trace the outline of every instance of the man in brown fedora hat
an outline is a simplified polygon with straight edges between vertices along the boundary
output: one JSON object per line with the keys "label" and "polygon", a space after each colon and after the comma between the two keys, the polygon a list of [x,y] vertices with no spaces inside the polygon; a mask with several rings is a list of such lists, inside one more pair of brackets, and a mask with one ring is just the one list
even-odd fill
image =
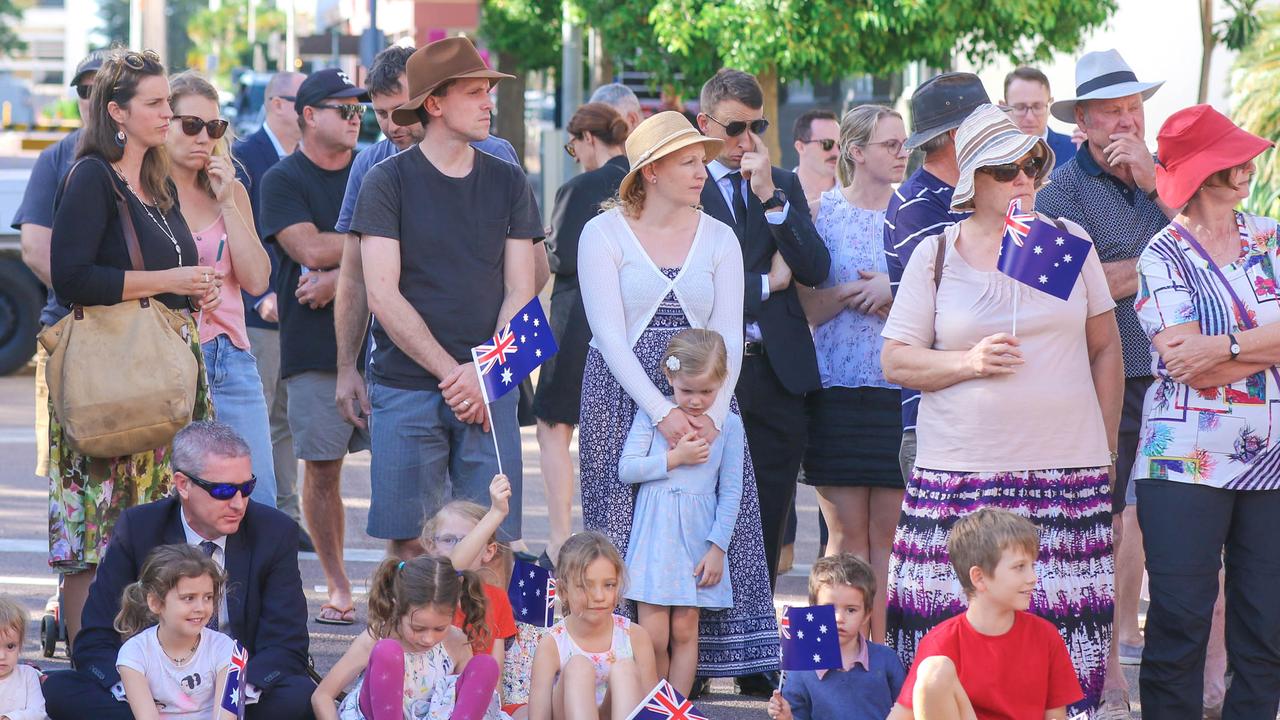
{"label": "man in brown fedora hat", "polygon": [[349,231],[359,237],[369,309],[373,312],[373,350],[368,370],[373,456],[368,534],[395,542],[417,539],[424,519],[446,501],[446,475],[457,497],[487,503],[489,483],[499,467],[492,430],[513,488],[512,510],[499,532],[506,542],[520,538],[521,465],[516,393],[507,394],[486,407],[469,349],[484,342],[535,294],[534,242],[543,236],[541,218],[531,189],[520,168],[473,148],[470,143],[488,138],[493,103],[489,91],[498,80],[511,77],[488,69],[468,39],[448,37],[419,49],[407,60],[408,101],[390,114],[397,125],[423,124],[423,142],[376,165],[366,174]]}

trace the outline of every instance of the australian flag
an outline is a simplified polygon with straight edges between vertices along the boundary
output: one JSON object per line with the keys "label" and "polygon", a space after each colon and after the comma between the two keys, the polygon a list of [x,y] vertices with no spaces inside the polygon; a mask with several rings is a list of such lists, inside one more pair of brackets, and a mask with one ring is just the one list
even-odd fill
{"label": "australian flag", "polygon": [[1043,220],[1036,213],[1023,213],[1019,199],[1011,203],[1007,214],[998,265],[1000,271],[1013,279],[1063,300],[1068,299],[1082,270],[1084,262],[1093,246],[1091,242]]}
{"label": "australian flag", "polygon": [[236,640],[230,661],[230,665],[226,677],[225,688],[220,708],[241,719],[244,715],[244,676],[248,655],[244,647]]}
{"label": "australian flag", "polygon": [[780,627],[781,641],[781,666],[783,670],[800,671],[842,668],[842,662],[834,606],[830,605],[784,608]]}
{"label": "australian flag", "polygon": [[556,352],[558,348],[556,344],[538,298],[536,296],[514,316],[488,343],[472,348],[472,356],[481,379],[486,402],[491,403],[520,384],[538,366]]}
{"label": "australian flag", "polygon": [[516,560],[508,590],[508,596],[517,621],[540,627],[549,627],[554,624],[556,596],[556,580],[549,570],[522,560]]}
{"label": "australian flag", "polygon": [[627,720],[708,720],[688,699],[680,694],[667,680],[662,679],[648,695],[627,718]]}

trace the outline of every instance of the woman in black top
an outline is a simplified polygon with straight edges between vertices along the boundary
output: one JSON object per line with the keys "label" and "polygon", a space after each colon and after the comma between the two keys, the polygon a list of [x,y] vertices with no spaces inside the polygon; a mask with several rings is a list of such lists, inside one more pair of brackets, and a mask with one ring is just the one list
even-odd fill
{"label": "woman in black top", "polygon": [[577,274],[578,240],[584,225],[600,212],[600,203],[614,196],[629,168],[624,146],[629,129],[627,123],[615,109],[603,103],[587,103],[577,110],[567,128],[570,138],[564,149],[587,171],[563,184],[557,191],[552,218],[552,229],[546,240],[551,271],[556,275],[552,293],[550,322],[560,350],[542,366],[533,402],[543,475],[546,485],[551,534],[543,562],[549,565],[570,533],[574,470],[569,450],[574,427],[578,422],[583,373],[591,333],[580,296]]}
{"label": "woman in black top", "polygon": [[[75,164],[56,196],[51,243],[51,276],[56,294],[62,304],[107,305],[151,296],[186,316],[193,354],[200,364],[195,411],[196,420],[212,415],[192,309],[212,309],[218,304],[220,279],[211,267],[198,266],[196,246],[176,203],[164,147],[170,119],[169,86],[160,58],[153,53],[121,52],[105,61],[96,77]],[[122,510],[169,495],[172,475],[168,446],[126,457],[92,458],[78,454],[64,439],[61,423],[50,414],[50,564],[63,574],[62,616],[67,620],[69,640],[74,641],[87,591]],[[116,189],[125,197],[147,271],[133,271],[117,206]],[[125,362],[126,358],[102,358],[102,363]]]}

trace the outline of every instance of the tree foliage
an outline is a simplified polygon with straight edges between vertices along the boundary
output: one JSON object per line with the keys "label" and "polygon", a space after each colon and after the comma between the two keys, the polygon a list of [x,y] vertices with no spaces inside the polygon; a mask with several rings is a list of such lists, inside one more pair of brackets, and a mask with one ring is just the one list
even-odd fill
{"label": "tree foliage", "polygon": [[0,54],[8,55],[25,49],[26,43],[16,35],[15,29],[21,21],[24,9],[31,4],[20,0],[0,0]]}
{"label": "tree foliage", "polygon": [[483,5],[479,33],[487,48],[506,57],[513,58],[519,67],[502,69],[508,72],[539,70],[558,66],[560,62],[561,44],[561,5],[559,0],[486,0]]}
{"label": "tree foliage", "polygon": [[[1280,8],[1273,7],[1259,12],[1257,33],[1236,59],[1232,74],[1232,93],[1233,117],[1243,128],[1264,138],[1273,139],[1280,136],[1280,97],[1275,90],[1280,84]],[[1251,212],[1274,218],[1280,217],[1280,161],[1275,150],[1268,150],[1256,160],[1257,170],[1250,196],[1244,206]]]}
{"label": "tree foliage", "polygon": [[[208,58],[216,57],[218,63],[213,75],[218,87],[230,87],[230,70],[235,67],[252,66],[254,47],[249,43],[247,32],[250,4],[245,0],[224,0],[217,10],[205,8],[196,13],[188,22],[187,31],[193,43],[191,55],[187,59],[187,64],[208,74],[212,68],[207,67]],[[272,32],[284,32],[286,24],[285,13],[260,2],[255,11],[257,44],[263,45]]]}

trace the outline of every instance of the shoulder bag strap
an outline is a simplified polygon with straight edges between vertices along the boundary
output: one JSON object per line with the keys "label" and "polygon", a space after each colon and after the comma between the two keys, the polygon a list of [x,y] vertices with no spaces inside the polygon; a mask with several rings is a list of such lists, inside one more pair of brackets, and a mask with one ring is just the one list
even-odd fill
{"label": "shoulder bag strap", "polygon": [[935,292],[940,286],[945,261],[947,242],[945,231],[938,235],[937,249],[935,254],[934,269],[933,277],[935,286]]}

